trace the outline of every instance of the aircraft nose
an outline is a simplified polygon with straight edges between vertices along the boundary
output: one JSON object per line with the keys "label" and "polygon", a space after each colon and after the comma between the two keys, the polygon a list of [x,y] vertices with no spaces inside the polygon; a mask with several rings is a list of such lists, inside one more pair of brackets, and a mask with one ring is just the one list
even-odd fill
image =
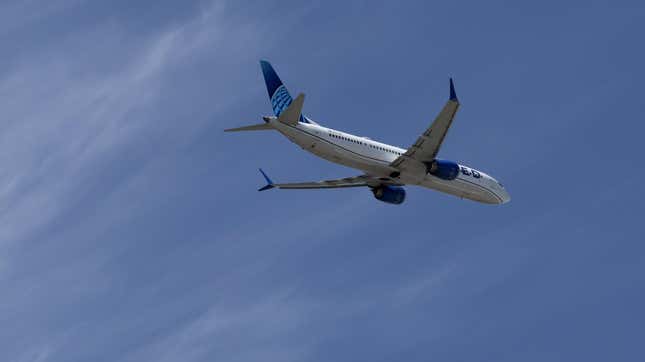
{"label": "aircraft nose", "polygon": [[509,202],[511,199],[510,194],[505,190],[503,190],[500,196],[502,200],[500,203],[500,204],[504,204]]}

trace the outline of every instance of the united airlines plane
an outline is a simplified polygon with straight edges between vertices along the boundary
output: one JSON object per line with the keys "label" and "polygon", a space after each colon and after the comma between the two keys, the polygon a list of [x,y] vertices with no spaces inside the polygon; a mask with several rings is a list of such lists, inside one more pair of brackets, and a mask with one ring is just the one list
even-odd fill
{"label": "united airlines plane", "polygon": [[284,189],[323,189],[357,187],[369,187],[377,200],[393,204],[400,204],[404,202],[406,194],[404,185],[414,185],[432,189],[459,197],[489,204],[502,204],[510,201],[510,196],[502,184],[492,177],[481,171],[452,161],[437,158],[437,154],[460,105],[451,78],[449,100],[427,130],[421,135],[411,147],[405,149],[322,126],[303,114],[302,110],[305,96],[301,93],[293,99],[269,62],[260,61],[262,71],[275,116],[263,116],[264,123],[225,130],[227,132],[276,130],[305,150],[329,161],[357,169],[361,174],[351,177],[313,182],[283,183],[274,183],[261,168],[260,171],[268,183],[258,191],[275,188]]}

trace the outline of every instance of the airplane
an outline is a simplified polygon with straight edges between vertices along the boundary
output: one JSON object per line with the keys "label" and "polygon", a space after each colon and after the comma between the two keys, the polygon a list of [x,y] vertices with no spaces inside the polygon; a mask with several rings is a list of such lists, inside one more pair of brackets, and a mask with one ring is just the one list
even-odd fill
{"label": "airplane", "polygon": [[257,191],[263,191],[275,188],[282,189],[324,189],[358,187],[369,187],[376,199],[391,204],[402,204],[406,196],[404,185],[416,185],[459,197],[487,204],[503,204],[510,201],[510,196],[501,183],[482,171],[448,160],[436,157],[460,105],[452,78],[450,78],[450,92],[448,101],[430,126],[416,141],[412,146],[406,149],[379,142],[367,137],[358,136],[322,126],[302,113],[305,95],[300,93],[294,100],[268,60],[261,60],[260,63],[271,104],[275,116],[263,116],[264,123],[224,130],[227,132],[276,130],[308,152],[329,161],[359,170],[363,173],[353,177],[313,182],[283,183],[274,183],[261,168],[260,172],[268,184]]}

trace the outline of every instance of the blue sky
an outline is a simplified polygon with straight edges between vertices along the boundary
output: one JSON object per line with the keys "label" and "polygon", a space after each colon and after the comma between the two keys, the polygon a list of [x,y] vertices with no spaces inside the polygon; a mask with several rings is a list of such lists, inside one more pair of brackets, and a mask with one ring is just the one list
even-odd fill
{"label": "blue sky", "polygon": [[[642,48],[645,9],[641,2],[406,2],[126,1],[6,1],[0,4],[0,110],[0,359],[4,361],[428,361],[565,361],[642,361],[645,330],[645,248],[642,244],[643,169],[640,165],[644,115],[645,53]],[[223,129],[257,122],[271,111],[257,60],[270,60],[292,93],[306,92],[305,113],[325,125],[407,148],[429,124],[448,97],[448,77],[454,77],[462,107],[439,155],[481,169],[502,181],[514,199],[505,206],[483,205],[411,187],[405,204],[396,207],[375,201],[368,190],[256,192],[263,181],[256,168],[261,166],[278,181],[305,181],[354,175],[355,171],[319,160],[274,133],[223,134]]]}

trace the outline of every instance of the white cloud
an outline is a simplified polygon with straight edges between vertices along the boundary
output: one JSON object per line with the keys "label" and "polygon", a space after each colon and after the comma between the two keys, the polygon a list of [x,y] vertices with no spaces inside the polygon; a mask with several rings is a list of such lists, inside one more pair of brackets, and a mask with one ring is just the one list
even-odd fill
{"label": "white cloud", "polygon": [[[235,306],[224,303],[216,303],[198,317],[179,327],[170,334],[149,345],[144,346],[130,355],[127,360],[186,361],[202,360],[208,355],[232,361],[255,361],[259,359],[270,360],[293,361],[301,360],[306,354],[307,346],[295,343],[296,335],[312,311],[313,306],[291,298],[289,292],[282,291],[253,302]],[[294,340],[294,343],[284,344],[283,340]]]}
{"label": "white cloud", "polygon": [[20,1],[6,1],[0,4],[0,34],[8,33],[17,29],[23,26],[28,26],[39,20],[55,14],[60,13],[80,3],[85,0],[54,0],[52,1],[26,0]]}
{"label": "white cloud", "polygon": [[[68,307],[62,304],[81,305],[90,298],[119,289],[107,265],[120,251],[117,246],[91,243],[102,234],[124,223],[139,207],[128,202],[137,195],[146,192],[147,180],[156,176],[158,162],[151,156],[109,194],[96,195],[96,203],[84,210],[82,223],[63,219],[77,201],[78,193],[83,191],[110,158],[128,160],[129,145],[146,141],[147,130],[164,126],[158,122],[166,110],[163,96],[173,71],[196,59],[233,63],[240,54],[259,44],[256,26],[227,18],[222,7],[214,6],[206,9],[190,22],[163,29],[146,38],[131,37],[113,24],[101,25],[62,42],[60,46],[33,50],[33,57],[7,71],[0,81],[0,108],[5,116],[0,120],[0,230],[0,291],[7,296],[0,307],[0,320],[11,321],[31,314],[34,310],[53,315]],[[338,301],[319,302],[295,297],[289,292],[271,289],[251,302],[213,301],[205,311],[170,334],[143,340],[132,359],[190,360],[213,354],[227,360],[301,360],[310,352],[311,344],[287,345],[277,343],[297,336],[303,325],[318,308],[332,308]],[[292,222],[288,235],[259,246],[250,245],[267,234],[280,235],[285,226],[269,222],[258,227],[224,229],[216,242],[219,254],[240,257],[240,248],[251,247],[254,258],[242,267],[219,277],[222,285],[232,287],[250,275],[262,273],[277,263],[290,246],[308,238],[313,231],[318,237],[348,233],[354,219],[379,212],[364,206],[373,202],[369,195],[357,194],[344,205],[329,210],[319,209],[298,215]],[[29,360],[45,360],[57,357],[58,350],[70,347],[56,338],[67,330],[77,328],[77,333],[96,333],[99,337],[129,328],[138,311],[126,311],[122,315],[108,316],[99,321],[71,321],[38,331],[39,343],[21,356]],[[235,102],[237,97],[229,84],[215,84],[212,89],[219,103]],[[341,314],[365,308],[365,300],[356,300],[340,310]],[[204,119],[182,125],[195,135],[204,125]],[[43,232],[64,222],[56,237]],[[60,242],[74,247],[65,249],[66,254],[59,253]],[[31,325],[39,323],[42,315],[31,316]],[[141,293],[154,291],[159,285],[152,285]],[[114,58],[102,59],[112,53]],[[12,259],[18,253],[22,259]]]}
{"label": "white cloud", "polygon": [[[118,250],[106,251],[106,246],[89,244],[91,240],[124,219],[132,209],[123,202],[102,194],[96,195],[96,208],[84,210],[85,215],[98,215],[85,221],[87,225],[62,218],[74,208],[79,192],[86,190],[106,161],[118,156],[126,159],[130,146],[141,141],[152,124],[157,128],[165,126],[158,121],[164,113],[163,102],[159,98],[171,72],[183,66],[184,61],[212,56],[208,48],[212,43],[228,38],[212,36],[221,31],[230,33],[229,22],[220,19],[221,13],[210,9],[190,22],[164,29],[144,38],[131,37],[112,23],[100,24],[45,48],[34,48],[12,68],[4,71],[0,79],[0,165],[0,290],[5,297],[0,305],[0,320],[9,321],[26,318],[20,328],[3,331],[4,343],[10,343],[11,337],[21,341],[32,322],[60,312],[47,302],[68,302],[75,305],[88,297],[111,287],[111,276],[105,273],[105,264]],[[46,360],[57,351],[52,342],[61,331],[55,329],[48,331],[44,326],[30,336],[35,341],[32,349],[15,353],[17,360]],[[140,174],[135,173],[132,180],[124,180],[118,187],[121,196],[126,195]],[[204,119],[183,125],[189,134],[204,126]],[[15,24],[32,21],[33,14],[22,14],[17,8]],[[55,237],[42,231],[59,226],[64,228]],[[246,32],[245,46],[252,46],[251,34]],[[12,350],[5,347],[2,356],[19,347],[15,345]],[[70,320],[67,328],[72,328],[79,322]],[[230,97],[223,95],[222,102],[230,102]],[[105,59],[105,55],[114,55],[114,59]],[[44,16],[58,13],[48,11]],[[79,250],[69,249],[70,244]]]}
{"label": "white cloud", "polygon": [[[22,64],[0,80],[0,107],[4,115],[0,123],[0,161],[3,166],[0,173],[0,248],[24,238],[50,221],[65,208],[79,184],[85,180],[86,170],[97,160],[119,149],[155,120],[153,114],[148,113],[149,117],[133,117],[132,114],[157,104],[158,91],[167,71],[187,58],[196,56],[207,47],[219,28],[216,10],[209,10],[192,22],[167,29],[142,44],[128,44],[126,36],[111,26],[89,32],[89,36],[79,35],[75,41],[65,43],[66,47],[35,55],[32,60]],[[88,52],[106,53],[102,48],[91,45],[96,38],[117,40],[108,43],[115,47],[110,51],[129,61],[106,73],[88,70]]]}

